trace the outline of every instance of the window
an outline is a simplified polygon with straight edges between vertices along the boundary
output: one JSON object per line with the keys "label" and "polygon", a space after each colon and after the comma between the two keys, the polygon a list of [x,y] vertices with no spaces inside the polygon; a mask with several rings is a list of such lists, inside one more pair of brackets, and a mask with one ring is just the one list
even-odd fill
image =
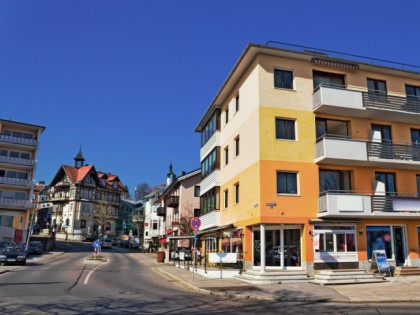
{"label": "window", "polygon": [[205,178],[215,170],[220,168],[220,157],[219,159],[220,153],[220,149],[221,148],[217,147],[211,152],[207,155],[207,156],[201,163],[202,178]]}
{"label": "window", "polygon": [[395,175],[392,173],[386,173],[376,172],[375,176],[375,180],[383,184],[380,186],[379,184],[376,188],[376,192],[385,192],[387,196],[388,195],[395,195],[396,190],[395,183]]}
{"label": "window", "polygon": [[284,70],[275,69],[274,72],[274,85],[276,88],[293,89],[293,72]]}
{"label": "window", "polygon": [[220,209],[220,187],[215,187],[203,195],[202,195],[200,200],[201,214],[203,215],[212,211]]}
{"label": "window", "polygon": [[158,223],[157,222],[153,222],[152,224],[152,228],[153,230],[157,230],[158,228]]}
{"label": "window", "polygon": [[229,149],[227,145],[224,150],[224,157],[225,157],[224,161],[225,163],[223,164],[228,165],[229,161]]}
{"label": "window", "polygon": [[418,239],[418,252],[420,255],[420,228],[418,225],[417,229]]}
{"label": "window", "polygon": [[218,112],[216,112],[202,130],[201,135],[201,146],[205,146],[204,145],[212,136],[218,129],[218,119],[219,115]]}
{"label": "window", "polygon": [[224,193],[224,208],[228,208],[228,190],[225,190]]}
{"label": "window", "polygon": [[368,91],[369,98],[380,99],[386,99],[387,91],[386,82],[381,80],[371,79],[367,79]]}
{"label": "window", "polygon": [[227,124],[229,120],[229,108],[227,108],[225,112],[225,124]]}
{"label": "window", "polygon": [[239,103],[240,97],[239,99],[239,94],[238,94],[235,99],[235,108],[237,113],[239,110]]}
{"label": "window", "polygon": [[235,202],[236,204],[239,203],[239,190],[240,186],[239,188],[239,183],[237,183],[234,185],[235,191]]}
{"label": "window", "polygon": [[194,197],[200,197],[200,186],[194,186]]}
{"label": "window", "polygon": [[320,192],[331,191],[351,191],[350,175],[350,171],[323,170],[319,170],[319,178]]}
{"label": "window", "polygon": [[295,121],[293,120],[276,118],[276,139],[293,140],[295,140]]}
{"label": "window", "polygon": [[240,142],[239,136],[237,136],[234,141],[235,141],[235,157],[239,155],[240,149],[239,150]]}
{"label": "window", "polygon": [[[321,226],[314,226],[314,235],[319,235],[319,248],[315,248],[315,252],[330,252],[334,253],[341,252],[356,252],[356,235],[354,226]],[[328,259],[328,257],[323,257],[323,260]]]}
{"label": "window", "polygon": [[316,135],[317,139],[326,135],[330,136],[328,137],[348,138],[348,122],[346,121],[333,120],[329,119],[316,118]]}
{"label": "window", "polygon": [[293,172],[277,172],[277,194],[297,194],[297,173]]}
{"label": "window", "polygon": [[416,175],[417,193],[419,197],[420,195],[420,175]]}
{"label": "window", "polygon": [[407,98],[407,100],[417,102],[415,101],[419,102],[420,100],[420,87],[406,85],[405,87]]}
{"label": "window", "polygon": [[337,87],[344,87],[345,85],[344,75],[332,73],[318,71],[314,71],[313,74],[313,87],[314,89],[318,87],[319,85]]}

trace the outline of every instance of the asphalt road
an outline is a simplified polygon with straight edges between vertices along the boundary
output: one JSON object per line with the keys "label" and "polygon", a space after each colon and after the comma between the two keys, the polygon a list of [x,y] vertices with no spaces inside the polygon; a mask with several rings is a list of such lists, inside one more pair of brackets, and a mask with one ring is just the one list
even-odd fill
{"label": "asphalt road", "polygon": [[89,244],[75,243],[66,243],[70,248],[66,253],[38,263],[29,261],[27,265],[10,272],[0,275],[0,314],[7,314],[154,314],[272,314],[286,313],[321,314],[403,314],[418,314],[420,305],[416,304],[403,304],[363,305],[302,302],[290,303],[277,303],[264,301],[232,299],[216,296],[204,295],[183,287],[178,283],[151,269],[140,264],[136,258],[137,253],[133,253],[125,249],[115,248],[103,252],[110,260],[101,266],[84,264],[84,259],[91,254],[92,248]]}

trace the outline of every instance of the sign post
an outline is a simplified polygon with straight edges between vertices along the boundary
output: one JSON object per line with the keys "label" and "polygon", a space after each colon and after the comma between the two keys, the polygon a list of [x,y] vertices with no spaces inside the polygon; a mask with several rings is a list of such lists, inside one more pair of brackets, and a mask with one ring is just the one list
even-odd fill
{"label": "sign post", "polygon": [[392,276],[388,262],[385,250],[374,250],[372,253],[372,259],[371,270],[376,271],[380,274],[384,272],[386,272],[391,276]]}
{"label": "sign post", "polygon": [[198,238],[197,235],[197,231],[200,227],[201,226],[201,222],[200,218],[196,217],[193,217],[191,221],[191,226],[194,231],[194,241],[193,245],[194,251],[194,258],[193,275],[192,281],[194,282],[194,274],[196,271],[197,266],[196,265],[196,254],[197,252],[196,247],[196,243]]}

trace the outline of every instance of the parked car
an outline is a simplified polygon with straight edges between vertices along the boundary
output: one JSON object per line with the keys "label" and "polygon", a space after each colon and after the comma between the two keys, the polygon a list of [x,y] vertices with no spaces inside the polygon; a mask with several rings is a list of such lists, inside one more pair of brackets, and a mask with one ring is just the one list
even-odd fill
{"label": "parked car", "polygon": [[111,249],[112,247],[112,240],[108,238],[104,239],[103,239],[101,243],[101,247],[104,249],[106,248]]}
{"label": "parked car", "polygon": [[129,240],[120,240],[118,245],[119,247],[128,248],[130,247],[130,243]]}
{"label": "parked car", "polygon": [[26,263],[26,254],[24,249],[23,247],[14,245],[15,246],[9,246],[4,249],[0,255],[0,263],[3,264],[18,264],[25,265]]}
{"label": "parked car", "polygon": [[29,253],[32,254],[42,254],[43,252],[43,244],[39,241],[31,241],[29,245]]}
{"label": "parked car", "polygon": [[93,236],[86,236],[82,238],[82,241],[85,242],[92,242],[98,239],[97,237]]}
{"label": "parked car", "polygon": [[27,250],[26,243],[27,242],[17,242],[16,241],[15,246],[19,246],[25,253],[27,257],[30,256],[29,247]]}
{"label": "parked car", "polygon": [[0,253],[8,247],[16,245],[13,243],[15,242],[9,242],[3,241],[5,242],[0,242]]}
{"label": "parked car", "polygon": [[119,242],[119,239],[115,237],[111,239],[112,244],[113,246],[117,246]]}

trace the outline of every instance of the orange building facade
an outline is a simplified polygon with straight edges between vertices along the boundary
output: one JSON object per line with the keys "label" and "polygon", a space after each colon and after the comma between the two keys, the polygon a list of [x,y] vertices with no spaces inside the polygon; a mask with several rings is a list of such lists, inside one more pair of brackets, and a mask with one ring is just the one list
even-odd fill
{"label": "orange building facade", "polygon": [[199,232],[206,253],[221,251],[237,254],[246,269],[305,270],[311,275],[316,269],[337,268],[370,268],[373,250],[384,250],[391,265],[419,266],[420,224],[420,73],[381,65],[352,61],[310,51],[296,51],[266,46],[248,45],[195,129],[202,137],[200,154],[202,170],[201,193],[201,227]]}

